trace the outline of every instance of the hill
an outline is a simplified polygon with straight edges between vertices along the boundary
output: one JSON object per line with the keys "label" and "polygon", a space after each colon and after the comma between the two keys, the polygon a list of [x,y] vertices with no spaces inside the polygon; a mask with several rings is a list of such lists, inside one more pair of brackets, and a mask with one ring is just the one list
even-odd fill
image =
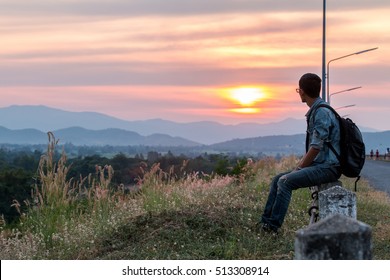
{"label": "hill", "polygon": [[[282,135],[258,137],[242,139],[236,139],[211,145],[209,147],[215,151],[220,152],[250,153],[251,154],[264,153],[269,155],[280,154],[285,155],[294,154],[299,155],[305,153],[305,134],[297,134],[295,135]],[[364,132],[362,133],[366,148],[366,152],[368,155],[371,149],[375,151],[378,149],[382,156],[390,146],[390,131],[385,131],[383,132]]]}
{"label": "hill", "polygon": [[290,135],[268,136],[259,137],[243,139],[235,139],[233,140],[215,144],[209,146],[214,150],[222,153],[226,152],[245,153],[255,154],[259,153],[263,153],[268,155],[281,154],[289,155],[290,154],[304,154],[305,134],[298,134],[296,135]]}
{"label": "hill", "polygon": [[0,126],[0,143],[5,144],[31,145],[40,144],[46,144],[47,142],[47,137],[46,133],[43,132],[35,129],[31,129],[13,130]]}
{"label": "hill", "polygon": [[[194,147],[203,145],[209,145],[207,148],[217,152],[275,153],[288,154],[301,154],[304,150],[304,135],[300,133],[305,130],[306,124],[305,120],[287,119],[280,122],[266,124],[248,123],[243,123],[235,125],[225,125],[214,122],[203,122],[181,123],[157,119],[138,121],[126,121],[99,113],[89,112],[72,112],[41,106],[12,106],[0,109],[0,124],[1,128],[0,143],[25,144],[46,144],[47,138],[44,132],[53,131],[63,144],[67,142],[77,145],[120,145],[173,146]],[[378,149],[382,154],[389,147],[390,131],[377,132],[372,129],[361,127],[368,151]]]}
{"label": "hill", "polygon": [[[167,147],[172,148],[171,151],[175,152],[174,147],[182,148],[191,147],[191,151],[199,154],[204,152],[221,153],[249,154],[254,155],[262,154],[271,155],[292,155],[290,154],[300,155],[304,153],[305,138],[305,134],[265,136],[230,140],[210,145],[202,145],[196,142],[179,137],[174,137],[164,134],[154,134],[147,136],[143,136],[135,132],[114,128],[99,130],[90,130],[79,127],[73,127],[54,131],[54,134],[61,144],[70,143],[76,146],[134,146]],[[47,136],[44,132],[33,129],[12,130],[0,126],[0,144],[7,144],[30,145],[43,144],[47,144]],[[362,134],[366,145],[366,153],[368,154],[372,148],[375,152],[377,148],[382,156],[390,146],[390,131],[383,132],[366,132]],[[180,153],[184,153],[181,148]]]}
{"label": "hill", "polygon": [[305,130],[306,125],[305,120],[289,119],[278,122],[266,124],[250,123],[245,123],[234,125],[225,125],[215,122],[206,121],[200,122],[180,123],[160,119],[156,119],[133,121],[126,121],[103,114],[91,112],[72,112],[51,108],[44,106],[11,106],[4,108],[0,108],[0,125],[12,129],[17,130],[30,128],[46,132],[58,130],[76,126],[91,130],[101,130],[113,128],[121,129],[135,132],[143,136],[155,134],[165,134],[174,137],[179,137],[190,140],[195,142],[209,145],[230,140],[237,138],[246,138],[273,135],[291,135],[299,133]]}
{"label": "hill", "polygon": [[[152,146],[183,147],[193,147],[198,146],[201,144],[178,137],[174,137],[162,134],[154,134],[147,136],[142,136],[137,133],[120,129],[116,129],[90,130],[79,127],[72,127],[53,131],[56,138],[60,140],[62,144],[69,143],[80,146],[102,146],[106,145],[115,146]],[[47,134],[41,131],[34,129],[29,129],[11,130],[0,126],[0,143],[7,144],[33,145],[40,144],[47,144]]]}
{"label": "hill", "polygon": [[[294,119],[290,118],[277,122],[264,124],[254,123],[243,123],[235,125],[226,125],[215,122],[207,121],[182,123],[158,119],[141,120],[127,121],[96,112],[71,112],[44,106],[14,106],[0,108],[0,125],[14,130],[27,129],[34,129],[46,132],[69,128],[76,126],[91,130],[102,130],[114,128],[135,132],[143,136],[155,134],[162,134],[188,139],[197,143],[208,145],[227,141],[239,138],[250,138],[263,136],[282,135],[293,135],[301,133],[306,130],[306,121],[303,119]],[[376,132],[373,129],[361,127],[361,130],[365,132]]]}

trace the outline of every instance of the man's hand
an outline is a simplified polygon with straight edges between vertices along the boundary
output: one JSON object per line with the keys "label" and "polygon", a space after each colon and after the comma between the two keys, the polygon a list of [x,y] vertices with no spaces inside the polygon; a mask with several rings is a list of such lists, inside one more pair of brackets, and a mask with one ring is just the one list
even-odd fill
{"label": "man's hand", "polygon": [[298,165],[298,167],[294,170],[299,170],[306,167],[310,166],[318,154],[319,154],[320,150],[312,147],[310,147],[309,150],[304,156]]}

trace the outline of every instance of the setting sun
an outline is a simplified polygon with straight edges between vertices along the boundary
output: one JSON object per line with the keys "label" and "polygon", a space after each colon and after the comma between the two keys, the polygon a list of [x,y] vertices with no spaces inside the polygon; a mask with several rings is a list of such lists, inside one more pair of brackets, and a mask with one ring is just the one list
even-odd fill
{"label": "setting sun", "polygon": [[255,86],[240,86],[242,87],[226,88],[221,91],[224,98],[230,102],[230,106],[234,106],[234,108],[230,108],[229,111],[234,113],[245,114],[255,114],[260,112],[259,103],[265,100],[266,95],[263,89],[259,87]]}
{"label": "setting sun", "polygon": [[259,88],[243,87],[239,88],[238,88],[231,90],[231,98],[236,101],[238,101],[239,104],[243,106],[251,106],[255,104],[261,100],[264,96],[264,95]]}

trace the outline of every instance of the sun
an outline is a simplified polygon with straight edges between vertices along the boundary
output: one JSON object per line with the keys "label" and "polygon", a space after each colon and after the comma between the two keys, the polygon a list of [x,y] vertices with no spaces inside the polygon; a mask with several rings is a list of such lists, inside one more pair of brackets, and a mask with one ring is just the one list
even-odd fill
{"label": "sun", "polygon": [[229,102],[229,104],[225,103],[229,111],[236,114],[243,114],[250,115],[257,114],[261,112],[260,104],[267,100],[269,95],[268,90],[266,87],[254,85],[244,85],[240,86],[220,88],[219,93],[224,100]]}
{"label": "sun", "polygon": [[264,94],[261,90],[260,88],[252,87],[238,87],[240,88],[235,88],[230,90],[230,98],[237,102],[243,107],[249,107],[253,106],[264,98]]}

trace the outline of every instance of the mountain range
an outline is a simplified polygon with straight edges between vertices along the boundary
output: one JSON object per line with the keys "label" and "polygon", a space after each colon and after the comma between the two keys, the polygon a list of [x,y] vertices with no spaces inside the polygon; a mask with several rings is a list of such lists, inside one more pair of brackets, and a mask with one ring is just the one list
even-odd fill
{"label": "mountain range", "polygon": [[[117,146],[163,146],[167,147],[172,146],[191,147],[198,146],[201,144],[178,137],[173,137],[163,134],[154,134],[147,136],[143,136],[137,133],[115,128],[99,130],[90,130],[79,127],[71,127],[69,128],[52,131],[55,137],[60,140],[62,144],[69,143],[81,146],[85,145],[90,146],[102,146],[106,145]],[[0,126],[0,143],[26,145],[47,144],[48,140],[47,133],[34,129],[25,129],[13,130]]]}
{"label": "mountain range", "polygon": [[[304,153],[304,146],[305,136],[302,132],[306,125],[305,120],[289,119],[280,122],[269,124],[244,123],[237,125],[224,125],[213,122],[178,123],[159,119],[140,121],[127,121],[115,118],[102,114],[91,112],[70,112],[42,106],[11,106],[4,108],[0,108],[0,143],[15,144],[47,144],[47,132],[51,131],[63,144],[70,143],[74,145],[101,146],[107,145],[120,146],[189,147],[218,152],[235,152],[277,154],[275,153],[286,154],[290,153],[299,154]],[[366,151],[379,149],[381,153],[390,146],[390,131],[380,132],[375,132],[371,129],[361,128],[366,145]]]}
{"label": "mountain range", "polygon": [[[305,134],[299,134],[295,135],[290,135],[268,136],[251,138],[241,139],[237,139],[215,144],[208,146],[216,152],[225,153],[229,152],[232,153],[248,153],[252,154],[263,153],[268,155],[281,154],[296,154],[300,155],[304,153],[305,145]],[[369,154],[372,149],[375,153],[377,149],[382,156],[390,146],[390,129],[389,131],[377,132],[363,132],[362,134],[366,149],[366,153]]]}
{"label": "mountain range", "polygon": [[[136,133],[142,136],[149,136],[157,134],[180,138],[201,144],[209,145],[235,139],[251,138],[255,137],[277,135],[292,135],[302,133],[306,128],[306,121],[303,119],[294,119],[290,118],[279,122],[265,124],[251,123],[243,123],[235,125],[226,125],[215,122],[205,121],[200,122],[180,123],[160,119],[156,119],[133,121],[128,121],[109,116],[104,114],[92,112],[71,112],[44,106],[22,106],[14,105],[0,109],[0,126],[13,130],[30,129],[34,129],[45,132],[62,130],[77,127],[92,130],[97,130],[118,129]],[[376,131],[368,128],[361,128],[362,131],[371,132]]]}

